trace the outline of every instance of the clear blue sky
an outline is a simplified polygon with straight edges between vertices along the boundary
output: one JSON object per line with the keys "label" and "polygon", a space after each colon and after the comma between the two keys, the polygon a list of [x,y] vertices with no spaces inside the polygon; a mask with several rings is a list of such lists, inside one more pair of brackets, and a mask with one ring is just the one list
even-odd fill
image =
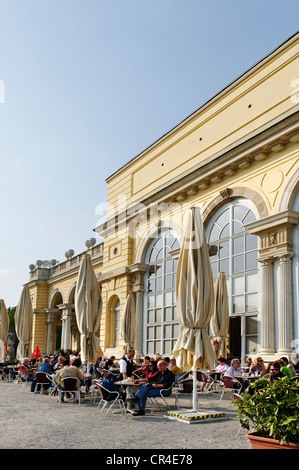
{"label": "clear blue sky", "polygon": [[84,251],[86,239],[95,236],[93,230],[99,217],[95,212],[97,205],[106,201],[106,178],[201,105],[298,30],[298,0],[252,0],[92,0],[0,0],[0,81],[5,86],[4,102],[0,104],[0,160],[1,164],[0,195],[1,220],[0,241],[0,296],[8,307],[18,303],[23,284],[29,280],[29,265],[39,259],[65,260],[64,253],[71,248],[77,253]]}

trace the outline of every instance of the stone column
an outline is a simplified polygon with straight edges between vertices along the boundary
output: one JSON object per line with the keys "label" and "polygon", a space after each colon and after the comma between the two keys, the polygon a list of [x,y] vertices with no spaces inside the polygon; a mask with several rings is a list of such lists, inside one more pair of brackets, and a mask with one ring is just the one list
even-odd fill
{"label": "stone column", "polygon": [[279,336],[278,353],[282,356],[289,356],[292,352],[291,343],[293,340],[293,310],[292,275],[292,259],[293,253],[289,253],[280,257],[280,274],[279,319]]}
{"label": "stone column", "polygon": [[68,349],[70,348],[71,340],[71,328],[72,314],[72,310],[70,309],[65,308],[62,313],[62,343],[61,347],[64,349]]}
{"label": "stone column", "polygon": [[144,276],[147,269],[148,265],[139,263],[129,266],[129,270],[132,276],[132,291],[136,293],[136,328],[135,351],[135,357],[137,361],[144,355],[143,352],[143,306],[144,284]]}
{"label": "stone column", "polygon": [[136,293],[136,331],[135,352],[136,359],[140,359],[143,355],[142,344],[143,346],[143,295],[144,291],[140,288]]}
{"label": "stone column", "polygon": [[261,263],[262,271],[261,300],[261,320],[260,345],[261,343],[259,354],[264,356],[267,355],[273,355],[275,352],[275,333],[274,310],[274,289],[273,266],[273,257],[268,259],[263,259],[257,260]]}
{"label": "stone column", "polygon": [[53,353],[55,349],[54,340],[55,336],[54,327],[55,317],[56,313],[60,310],[56,309],[50,309],[52,310],[48,310],[46,321],[47,325],[47,333],[46,352],[49,353]]}

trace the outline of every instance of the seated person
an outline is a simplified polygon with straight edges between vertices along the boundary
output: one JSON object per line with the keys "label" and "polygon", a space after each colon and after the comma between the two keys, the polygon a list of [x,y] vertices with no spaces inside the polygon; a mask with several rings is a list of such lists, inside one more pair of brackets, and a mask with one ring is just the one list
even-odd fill
{"label": "seated person", "polygon": [[280,359],[282,363],[281,372],[282,372],[290,378],[296,376],[296,371],[292,363],[289,363],[288,359],[287,357],[283,357]]}
{"label": "seated person", "polygon": [[257,357],[253,362],[249,370],[249,375],[257,374],[260,376],[264,376],[266,372],[266,368],[265,368],[263,360],[261,357]]}
{"label": "seated person", "polygon": [[34,371],[33,370],[30,366],[30,362],[29,358],[23,358],[21,362],[21,364],[19,368],[19,374],[21,377],[22,381],[27,381],[32,382],[31,388],[31,392],[34,392],[35,386],[34,382],[35,380],[33,376],[34,375]]}
{"label": "seated person", "polygon": [[169,369],[172,367],[172,366],[170,362],[170,358],[169,357],[165,357],[163,360],[166,362],[168,370]]}
{"label": "seated person", "polygon": [[268,378],[269,382],[271,382],[271,383],[279,378],[283,378],[286,376],[281,370],[281,365],[280,361],[274,361],[271,365],[269,371],[270,371],[270,375]]}
{"label": "seated person", "polygon": [[135,383],[138,384],[142,384],[147,383],[149,378],[151,378],[158,373],[158,371],[155,360],[154,362],[153,360],[147,367],[148,367],[148,369],[144,376],[139,379],[135,380]]}
{"label": "seated person", "polygon": [[[77,389],[79,387],[81,382],[79,381],[84,381],[85,377],[85,375],[79,370],[81,366],[81,360],[77,358],[73,360],[72,365],[70,365],[70,361],[67,357],[63,362],[63,368],[58,371],[55,378],[56,383],[59,384],[60,388],[63,389],[64,385],[63,379],[68,377],[72,377],[77,378],[76,385]],[[62,394],[62,401],[64,401],[64,394]]]}
{"label": "seated person", "polygon": [[237,376],[239,381],[241,382],[242,386],[241,392],[243,392],[248,386],[248,381],[238,377],[243,376],[242,371],[240,367],[240,361],[238,358],[234,358],[231,362],[231,366],[227,368],[223,375],[225,377],[231,377],[233,380],[233,384],[234,388],[238,389],[239,388],[239,384],[233,378]]}
{"label": "seated person", "polygon": [[140,378],[143,377],[143,379],[148,372],[149,372],[151,364],[150,358],[149,356],[145,356],[144,359],[144,363],[141,367],[137,368],[136,367],[136,372],[139,374]]}
{"label": "seated person", "polygon": [[106,369],[106,370],[112,367],[115,367],[115,362],[114,364],[115,358],[115,356],[111,356],[105,363],[104,365],[104,369]]}
{"label": "seated person", "polygon": [[[138,411],[133,414],[133,416],[140,416],[145,415],[145,408],[148,397],[155,397],[160,396],[161,389],[169,389],[173,385],[174,381],[174,375],[167,367],[167,363],[161,359],[158,363],[158,373],[153,376],[148,378],[148,383],[141,386],[135,395],[134,401],[137,403]],[[166,397],[170,394],[171,390],[168,390],[165,394]]]}
{"label": "seated person", "polygon": [[104,369],[103,372],[103,379],[102,383],[104,387],[108,390],[116,391],[120,391],[120,387],[115,385],[114,382],[116,381],[115,378],[114,374],[108,373],[110,372],[106,369]]}
{"label": "seated person", "polygon": [[218,366],[216,366],[215,370],[221,372],[225,372],[229,367],[227,363],[227,362],[226,358],[222,357],[217,358]]}
{"label": "seated person", "polygon": [[170,361],[171,366],[170,369],[171,372],[176,375],[177,374],[182,374],[184,373],[183,369],[179,368],[176,363],[176,359],[174,358],[173,357]]}
{"label": "seated person", "polygon": [[62,356],[58,356],[56,364],[54,364],[54,367],[52,367],[53,372],[55,373],[63,367],[63,362],[65,358]]}
{"label": "seated person", "polygon": [[[43,362],[43,363],[38,365],[37,368],[37,372],[43,372],[49,375],[52,373],[50,360],[48,357],[44,357]],[[31,391],[35,392],[36,384],[37,379],[35,378],[31,388]],[[49,384],[47,384],[43,385],[43,390],[48,390],[51,384],[49,381]],[[37,391],[39,392],[41,388],[41,386],[39,383],[37,386]]]}

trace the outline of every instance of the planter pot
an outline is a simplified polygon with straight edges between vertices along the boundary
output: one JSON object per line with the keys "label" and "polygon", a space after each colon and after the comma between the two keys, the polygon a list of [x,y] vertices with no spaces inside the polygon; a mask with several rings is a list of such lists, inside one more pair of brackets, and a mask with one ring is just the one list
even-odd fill
{"label": "planter pot", "polygon": [[246,435],[250,442],[252,450],[253,449],[295,449],[299,450],[299,443],[293,443],[287,444],[285,443],[281,445],[278,440],[273,439],[259,436],[257,432],[253,432]]}

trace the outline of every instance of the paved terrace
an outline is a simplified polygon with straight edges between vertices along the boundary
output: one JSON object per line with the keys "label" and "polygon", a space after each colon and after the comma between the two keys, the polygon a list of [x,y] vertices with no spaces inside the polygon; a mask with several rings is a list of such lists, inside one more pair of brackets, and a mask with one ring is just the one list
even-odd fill
{"label": "paved terrace", "polygon": [[[40,394],[34,395],[30,393],[30,384],[21,390],[21,385],[16,383],[10,383],[0,380],[0,413],[1,417],[0,438],[0,449],[153,449],[158,450],[169,449],[250,449],[245,429],[238,435],[240,423],[236,419],[236,411],[228,394],[219,402],[219,394],[201,395],[200,400],[200,408],[208,411],[213,410],[226,413],[226,418],[219,421],[204,422],[189,424],[171,420],[163,417],[163,413],[156,408],[151,416],[149,412],[143,417],[134,417],[130,414],[124,415],[114,414],[110,411],[106,419],[102,420],[99,416],[99,409],[86,398],[80,406],[72,401],[63,403],[58,407],[56,397]],[[170,398],[170,409],[175,409],[174,398]],[[185,405],[190,407],[190,398],[184,398]]]}

